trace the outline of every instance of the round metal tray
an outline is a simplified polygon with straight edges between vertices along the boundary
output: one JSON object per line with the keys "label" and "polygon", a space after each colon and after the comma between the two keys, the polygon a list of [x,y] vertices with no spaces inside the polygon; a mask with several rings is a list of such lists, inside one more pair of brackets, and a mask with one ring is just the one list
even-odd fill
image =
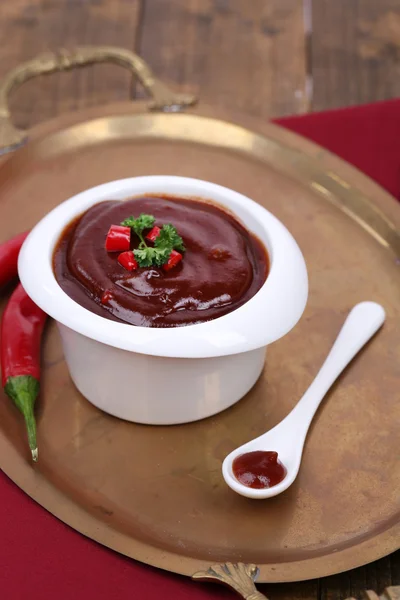
{"label": "round metal tray", "polygon": [[[5,396],[0,403],[0,467],[18,486],[58,518],[92,539],[147,564],[187,575],[221,562],[250,562],[259,565],[261,582],[295,581],[328,575],[370,562],[398,548],[400,538],[398,437],[400,412],[399,393],[399,301],[400,211],[392,197],[352,167],[317,146],[278,127],[200,105],[179,113],[149,112],[146,102],[125,103],[64,116],[31,131],[28,144],[3,158],[0,167],[1,221],[1,240],[34,225],[49,209],[77,192],[109,180],[137,175],[170,174],[202,178],[233,188],[261,203],[286,224],[301,246],[309,268],[310,298],[304,317],[291,333],[269,348],[266,370],[252,391],[234,407],[210,419],[184,426],[148,427],[120,421],[97,410],[81,396],[70,381],[55,325],[51,323],[45,336],[42,392],[38,405],[38,436],[41,459],[36,467],[29,462],[22,420]],[[235,495],[223,482],[220,464],[232,448],[276,425],[293,407],[313,378],[328,351],[349,309],[362,299],[381,302],[388,313],[384,328],[357,358],[328,395],[309,434],[299,478],[286,494],[258,503]],[[25,137],[7,124],[9,148]],[[209,394],[219,393],[210,379]]]}

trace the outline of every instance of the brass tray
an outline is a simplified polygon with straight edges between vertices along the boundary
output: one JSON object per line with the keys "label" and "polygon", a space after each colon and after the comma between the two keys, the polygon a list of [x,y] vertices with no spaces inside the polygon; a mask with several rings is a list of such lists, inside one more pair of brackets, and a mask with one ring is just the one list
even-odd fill
{"label": "brass tray", "polygon": [[[124,64],[137,73],[155,98],[156,112],[149,112],[147,102],[127,102],[65,116],[31,130],[27,145],[5,156],[0,164],[1,240],[34,225],[50,208],[77,192],[112,179],[149,174],[174,174],[207,179],[240,191],[267,207],[289,227],[301,246],[309,268],[310,296],[306,313],[292,333],[270,347],[266,369],[253,390],[233,408],[207,420],[183,426],[149,427],[122,422],[97,410],[80,395],[70,381],[55,325],[51,323],[45,336],[43,385],[38,409],[39,465],[30,464],[22,420],[4,396],[0,402],[0,464],[6,474],[23,490],[54,515],[88,537],[144,563],[187,575],[225,561],[254,563],[260,567],[260,581],[279,582],[314,578],[350,569],[382,557],[400,547],[400,462],[398,458],[400,405],[400,287],[399,283],[400,211],[394,200],[367,177],[321,148],[277,126],[203,106],[187,108],[194,98],[173,95],[158,82],[136,56],[114,49],[85,49],[39,58],[11,73],[0,89],[0,138],[9,151],[27,137],[11,125],[5,100],[11,87],[35,74],[70,68],[106,59]],[[374,341],[357,358],[328,396],[308,437],[299,479],[285,494],[260,503],[237,496],[222,482],[221,461],[231,449],[277,424],[296,403],[318,370],[349,309],[362,299],[382,302],[387,312],[387,322]]]}

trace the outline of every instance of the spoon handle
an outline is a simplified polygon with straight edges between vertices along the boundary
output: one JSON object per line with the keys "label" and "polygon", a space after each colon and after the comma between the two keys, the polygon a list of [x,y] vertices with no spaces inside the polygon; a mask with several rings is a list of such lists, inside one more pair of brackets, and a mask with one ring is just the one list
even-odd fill
{"label": "spoon handle", "polygon": [[288,416],[288,419],[293,417],[297,423],[303,422],[305,426],[304,435],[305,435],[313,417],[326,393],[344,369],[360,350],[378,330],[382,325],[385,319],[385,312],[382,306],[373,302],[363,302],[356,305],[350,312],[332,348],[315,379],[300,401]]}

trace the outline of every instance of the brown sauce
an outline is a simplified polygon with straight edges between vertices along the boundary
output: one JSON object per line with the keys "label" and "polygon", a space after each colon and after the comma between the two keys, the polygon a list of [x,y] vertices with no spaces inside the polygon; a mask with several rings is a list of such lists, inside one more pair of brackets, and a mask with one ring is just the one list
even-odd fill
{"label": "brown sauce", "polygon": [[[269,265],[266,250],[260,241],[243,227],[233,216],[211,203],[181,198],[144,196],[122,201],[106,201],[92,207],[65,229],[54,252],[53,265],[55,276],[62,289],[75,301],[92,312],[109,319],[146,327],[172,327],[199,323],[220,317],[238,308],[246,302],[261,288],[267,277]],[[129,216],[138,217],[140,213],[155,215],[157,227],[171,222],[183,239],[186,249],[182,261],[167,273],[161,268],[141,268],[129,273],[118,262],[118,253],[105,251],[104,243],[110,225],[119,224]],[[133,233],[131,246],[134,250],[140,241]]]}
{"label": "brown sauce", "polygon": [[239,482],[248,487],[258,489],[270,488],[281,482],[286,477],[286,470],[282,463],[278,460],[278,456],[277,452],[271,451],[253,451],[239,456],[234,459],[232,467],[234,475]]}

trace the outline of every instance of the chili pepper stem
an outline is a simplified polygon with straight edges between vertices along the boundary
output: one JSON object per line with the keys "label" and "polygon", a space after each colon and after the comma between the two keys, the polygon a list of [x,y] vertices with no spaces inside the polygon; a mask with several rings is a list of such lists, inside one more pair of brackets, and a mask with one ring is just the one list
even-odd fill
{"label": "chili pepper stem", "polygon": [[38,457],[38,451],[36,437],[36,425],[34,413],[34,404],[39,392],[39,383],[37,379],[30,375],[20,375],[22,376],[9,377],[4,388],[6,393],[13,401],[23,415],[25,420],[28,437],[29,447],[30,447],[33,461],[37,463]]}
{"label": "chili pepper stem", "polygon": [[25,410],[23,414],[25,421],[28,437],[28,441],[31,452],[33,462],[37,462],[38,458],[38,451],[36,437],[36,427],[35,418],[33,413],[33,409]]}

